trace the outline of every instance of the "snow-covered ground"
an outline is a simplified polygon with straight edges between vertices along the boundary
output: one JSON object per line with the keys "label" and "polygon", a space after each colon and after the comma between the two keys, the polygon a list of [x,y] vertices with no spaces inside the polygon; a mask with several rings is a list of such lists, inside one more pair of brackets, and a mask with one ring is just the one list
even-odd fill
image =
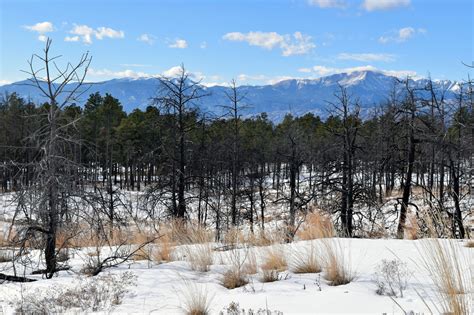
{"label": "snow-covered ground", "polygon": [[[254,310],[263,309],[277,310],[286,314],[345,313],[382,313],[395,314],[412,311],[419,313],[429,313],[428,305],[432,310],[436,310],[437,297],[436,290],[423,264],[421,244],[427,240],[353,239],[338,239],[349,258],[349,262],[356,275],[355,279],[349,284],[338,286],[330,286],[324,278],[324,272],[312,274],[295,274],[288,270],[281,272],[279,281],[263,283],[259,274],[251,276],[250,283],[242,287],[230,290],[221,285],[221,281],[224,272],[230,268],[228,259],[229,251],[213,251],[213,264],[208,272],[193,271],[183,255],[182,246],[175,250],[176,261],[158,264],[146,261],[132,261],[111,269],[107,269],[104,273],[120,274],[131,271],[137,278],[136,286],[132,286],[120,305],[114,307],[111,313],[144,314],[166,314],[183,313],[182,307],[185,300],[185,292],[192,286],[196,290],[203,290],[211,301],[210,306],[212,314],[217,314],[232,302],[238,302],[241,308]],[[6,314],[13,312],[11,301],[19,300],[21,295],[37,288],[69,286],[74,285],[75,278],[82,277],[78,273],[84,262],[80,252],[72,256],[69,262],[73,271],[63,271],[51,280],[40,280],[29,284],[7,283],[0,285],[0,304]],[[408,278],[408,284],[403,297],[390,297],[376,294],[377,287],[374,278],[375,271],[383,259],[397,259],[406,264],[408,271],[413,275]],[[282,247],[291,270],[293,253],[300,251],[305,247],[313,245],[322,250],[322,240],[296,242],[292,244],[276,245]],[[463,272],[474,274],[474,249],[465,247],[462,241],[452,241],[459,245],[459,249],[464,257],[461,261],[466,262]],[[263,258],[265,247],[251,247],[249,251],[255,251],[259,266]],[[211,244],[215,249],[220,244]]]}

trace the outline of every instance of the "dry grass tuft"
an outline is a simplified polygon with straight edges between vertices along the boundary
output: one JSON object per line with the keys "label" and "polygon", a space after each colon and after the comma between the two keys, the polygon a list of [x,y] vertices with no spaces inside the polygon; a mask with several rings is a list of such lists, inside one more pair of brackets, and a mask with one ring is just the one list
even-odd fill
{"label": "dry grass tuft", "polygon": [[162,261],[168,262],[173,260],[174,245],[173,244],[169,238],[169,237],[166,233],[165,235],[156,241],[155,244],[156,244],[153,249],[152,255],[151,257],[153,261],[158,262],[164,262]]}
{"label": "dry grass tuft", "polygon": [[295,273],[317,273],[321,272],[322,268],[320,262],[319,254],[314,244],[309,244],[309,246],[302,249],[297,249],[295,248],[292,252],[292,256],[291,271]]}
{"label": "dry grass tuft", "polygon": [[473,294],[473,274],[470,265],[471,261],[463,255],[462,250],[458,244],[452,240],[429,239],[431,240],[424,240],[418,248],[422,257],[424,268],[428,271],[431,278],[438,291],[438,299],[442,309],[442,313],[458,315],[465,314],[473,314],[471,299]]}
{"label": "dry grass tuft", "polygon": [[263,262],[261,266],[262,274],[262,282],[271,282],[279,280],[279,272],[286,270],[288,266],[287,262],[283,248],[274,246],[266,249],[264,253]]}
{"label": "dry grass tuft", "polygon": [[248,251],[247,258],[245,265],[243,267],[245,273],[250,275],[252,274],[256,274],[258,270],[257,261],[256,255],[254,251],[249,249]]}
{"label": "dry grass tuft", "polygon": [[228,289],[232,289],[244,286],[249,283],[247,275],[241,270],[232,268],[226,272],[225,272],[221,281],[222,285],[226,288]]}
{"label": "dry grass tuft", "polygon": [[246,263],[249,256],[249,248],[243,249],[234,249],[227,252],[227,260],[231,263],[231,268],[226,272],[224,274],[221,282],[223,286],[229,289],[232,289],[246,285],[248,282],[248,275],[246,272]]}
{"label": "dry grass tuft", "polygon": [[184,251],[186,258],[190,265],[192,270],[198,271],[205,272],[209,271],[211,266],[213,262],[213,254],[211,245],[208,243],[204,244],[188,245],[184,247]]}
{"label": "dry grass tuft", "polygon": [[245,242],[245,238],[241,230],[237,228],[233,227],[231,227],[225,234],[223,240],[224,245],[234,246],[234,248],[236,244],[241,244]]}
{"label": "dry grass tuft", "polygon": [[335,234],[334,226],[330,217],[320,211],[315,211],[307,214],[304,222],[298,230],[296,234],[297,237],[302,240],[310,240],[322,238],[326,238],[334,236]]}
{"label": "dry grass tuft", "polygon": [[408,223],[405,227],[405,238],[411,240],[415,240],[419,238],[420,232],[420,231],[417,219],[415,215],[412,214],[408,216]]}
{"label": "dry grass tuft", "polygon": [[330,239],[323,239],[322,243],[324,251],[324,278],[329,281],[329,284],[333,286],[343,285],[351,282],[355,278],[355,274],[351,267],[350,254],[344,250],[344,247],[339,239],[332,238]]}
{"label": "dry grass tuft", "polygon": [[261,267],[262,269],[267,270],[273,270],[282,271],[286,270],[288,266],[287,262],[283,248],[278,246],[278,247],[273,246],[265,250],[264,262],[263,263]]}
{"label": "dry grass tuft", "polygon": [[174,242],[181,244],[200,244],[212,242],[214,238],[214,234],[203,226],[197,223],[193,222],[187,222],[179,219],[175,219],[167,223],[167,227],[162,226],[162,230],[167,231],[163,234],[169,234],[169,238]]}
{"label": "dry grass tuft", "polygon": [[181,292],[178,292],[178,295],[182,295],[181,296],[182,305],[180,307],[185,314],[190,315],[207,315],[211,313],[211,305],[213,297],[208,294],[208,290],[202,286],[198,286],[188,281],[184,281],[184,286]]}
{"label": "dry grass tuft", "polygon": [[279,273],[277,270],[270,270],[262,269],[262,272],[261,281],[265,283],[270,282],[274,282],[280,280]]}
{"label": "dry grass tuft", "polygon": [[474,240],[468,240],[465,245],[465,247],[470,248],[474,248]]}

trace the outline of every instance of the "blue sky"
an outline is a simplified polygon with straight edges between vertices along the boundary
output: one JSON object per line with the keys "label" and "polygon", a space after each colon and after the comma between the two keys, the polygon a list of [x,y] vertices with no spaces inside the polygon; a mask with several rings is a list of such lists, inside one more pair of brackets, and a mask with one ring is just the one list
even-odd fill
{"label": "blue sky", "polygon": [[473,1],[467,0],[310,0],[236,1],[224,0],[152,1],[136,0],[92,1],[86,0],[44,1],[0,0],[0,41],[0,85],[27,78],[20,70],[27,67],[27,59],[35,52],[41,52],[46,36],[53,39],[53,53],[61,54],[64,60],[76,61],[82,52],[90,51],[93,58],[88,80],[99,81],[113,78],[163,75],[172,75],[181,63],[197,78],[210,85],[224,83],[234,78],[241,84],[265,84],[288,78],[314,78],[338,72],[349,72],[358,69],[375,69],[396,75],[426,76],[430,73],[433,78],[460,80],[467,77],[469,71],[461,62],[471,63],[473,59]]}

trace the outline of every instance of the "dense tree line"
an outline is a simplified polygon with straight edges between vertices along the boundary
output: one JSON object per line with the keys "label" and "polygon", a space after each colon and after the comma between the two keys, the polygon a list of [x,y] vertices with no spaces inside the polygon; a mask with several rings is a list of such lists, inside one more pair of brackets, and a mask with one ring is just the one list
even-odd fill
{"label": "dense tree line", "polygon": [[[217,234],[229,227],[249,223],[252,231],[257,226],[264,230],[268,208],[278,206],[285,215],[289,240],[293,237],[305,213],[315,205],[334,214],[341,234],[350,237],[364,235],[370,228],[364,225],[375,221],[386,201],[397,191],[402,192],[393,209],[398,225],[398,237],[403,237],[409,207],[413,208],[421,226],[425,223],[412,199],[414,187],[420,190],[428,201],[431,217],[449,226],[437,226],[440,236],[467,237],[463,221],[471,210],[462,203],[473,195],[474,117],[472,81],[459,85],[458,98],[455,102],[445,100],[445,91],[435,90],[430,80],[424,88],[415,88],[409,78],[394,84],[394,92],[381,104],[369,112],[341,86],[327,116],[323,118],[310,113],[296,118],[288,113],[280,123],[273,123],[265,113],[247,118],[245,111],[248,100],[233,83],[224,108],[228,115],[220,117],[200,111],[194,101],[205,101],[207,96],[198,83],[191,81],[183,67],[180,75],[175,78],[159,78],[161,89],[152,97],[149,107],[126,113],[118,99],[111,95],[91,94],[84,105],[78,102],[74,91],[65,90],[68,76],[58,87],[53,81],[35,82],[50,100],[43,104],[34,104],[13,93],[4,96],[0,103],[0,180],[2,192],[41,192],[43,197],[25,195],[18,199],[32,230],[45,234],[49,243],[54,243],[55,232],[60,226],[69,224],[74,214],[69,204],[79,196],[101,214],[89,220],[110,226],[123,223],[117,209],[125,206],[120,195],[124,190],[141,192],[140,208],[147,213],[148,219],[177,218],[215,226]],[[89,60],[86,55],[71,72],[71,78],[82,80],[77,71],[83,66],[87,68]],[[45,254],[54,257],[54,247]],[[58,91],[67,93],[60,99]],[[51,275],[55,267],[47,266]],[[42,61],[48,65],[47,55]]]}

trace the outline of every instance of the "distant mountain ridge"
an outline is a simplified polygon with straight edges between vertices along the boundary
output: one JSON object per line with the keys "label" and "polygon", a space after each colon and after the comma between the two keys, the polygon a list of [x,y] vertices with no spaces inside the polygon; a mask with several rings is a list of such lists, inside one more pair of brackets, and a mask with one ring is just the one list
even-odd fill
{"label": "distant mountain ridge", "polygon": [[[247,116],[266,112],[272,120],[278,121],[286,114],[301,115],[310,112],[324,116],[327,115],[328,102],[335,102],[335,94],[338,90],[340,85],[346,88],[350,95],[359,100],[360,105],[364,108],[370,108],[386,100],[396,85],[397,78],[375,71],[355,71],[357,72],[335,74],[315,79],[293,79],[281,81],[270,85],[253,86],[245,85],[238,87],[239,92],[246,96],[244,102],[247,106],[244,114]],[[137,108],[143,109],[150,105],[151,98],[157,95],[159,88],[159,80],[152,78],[123,78],[114,79],[93,84],[79,102],[81,106],[85,103],[89,94],[97,92],[102,94],[109,93],[120,100],[126,112],[130,112]],[[207,87],[203,86],[203,90],[211,95],[202,99],[197,105],[204,111],[218,114],[222,114],[222,106],[228,103],[225,93],[230,88],[223,86],[217,86]],[[30,86],[24,85],[25,81],[0,86],[0,94],[15,92],[23,97],[28,98],[37,103],[45,102],[39,90]],[[433,81],[436,90],[445,91],[445,99],[454,99],[459,86],[454,80]],[[428,79],[419,79],[412,82],[417,87],[425,87]]]}

